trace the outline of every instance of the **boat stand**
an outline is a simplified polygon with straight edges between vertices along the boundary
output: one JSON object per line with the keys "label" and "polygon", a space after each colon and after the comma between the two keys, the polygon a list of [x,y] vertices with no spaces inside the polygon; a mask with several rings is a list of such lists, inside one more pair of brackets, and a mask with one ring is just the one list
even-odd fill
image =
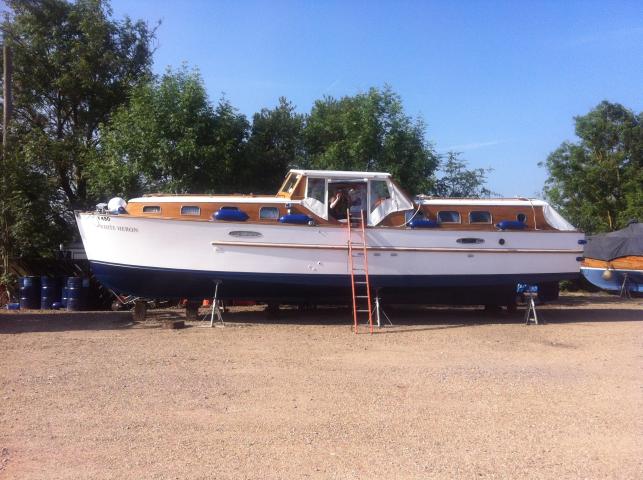
{"label": "boat stand", "polygon": [[218,297],[218,289],[221,281],[215,281],[215,287],[214,296],[212,302],[212,306],[210,318],[210,327],[214,327],[214,320],[215,314],[219,322],[217,326],[221,327],[225,326],[222,316],[222,312],[223,308],[221,302]]}
{"label": "boat stand", "polygon": [[525,292],[524,295],[528,300],[528,307],[525,313],[525,324],[528,325],[532,323],[537,325],[539,323],[536,310],[535,299],[538,294],[534,292]]}
{"label": "boat stand", "polygon": [[387,324],[383,326],[392,326],[394,325],[391,320],[384,310],[382,307],[381,309],[379,292],[377,289],[375,299],[375,306],[373,309],[373,313],[375,313],[377,325],[378,328],[382,328],[381,317],[382,314],[386,320]]}
{"label": "boat stand", "polygon": [[629,277],[627,271],[626,273],[625,271],[623,280],[620,291],[620,297],[622,298],[626,298],[631,299],[630,284],[630,282]]}

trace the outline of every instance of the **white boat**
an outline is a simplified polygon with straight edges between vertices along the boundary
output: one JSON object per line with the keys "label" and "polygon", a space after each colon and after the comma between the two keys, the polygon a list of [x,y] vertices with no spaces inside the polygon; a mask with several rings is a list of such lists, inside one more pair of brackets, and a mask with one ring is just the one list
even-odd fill
{"label": "white boat", "polygon": [[[347,221],[337,204],[341,203],[355,216],[364,212],[367,255],[370,287],[381,296],[425,303],[511,303],[517,283],[538,284],[544,297],[557,295],[558,281],[578,277],[584,236],[541,199],[457,199],[409,198],[386,173],[300,170],[291,170],[276,196],[152,195],[130,200],[119,209],[76,212],[76,218],[88,258],[99,281],[116,292],[154,298],[211,298],[215,283],[219,283],[219,298],[292,301],[349,300],[351,284]],[[352,241],[362,241],[354,228]]]}

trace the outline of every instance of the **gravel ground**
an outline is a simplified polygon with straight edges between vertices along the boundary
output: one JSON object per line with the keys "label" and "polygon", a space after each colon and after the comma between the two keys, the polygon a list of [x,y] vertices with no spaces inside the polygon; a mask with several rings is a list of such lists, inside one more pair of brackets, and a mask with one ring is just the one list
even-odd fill
{"label": "gravel ground", "polygon": [[128,313],[0,313],[0,479],[201,478],[234,479],[311,478],[366,479],[487,478],[643,478],[643,300],[623,301],[615,297],[574,295],[539,310],[545,325],[523,326],[521,314],[485,313],[472,309],[397,309],[388,311],[397,326],[369,335],[353,335],[347,310],[287,311],[272,319],[256,308],[239,307],[226,314],[227,327],[210,329],[195,321],[180,331],[160,328],[159,319],[178,312],[155,312],[151,321],[133,324]]}

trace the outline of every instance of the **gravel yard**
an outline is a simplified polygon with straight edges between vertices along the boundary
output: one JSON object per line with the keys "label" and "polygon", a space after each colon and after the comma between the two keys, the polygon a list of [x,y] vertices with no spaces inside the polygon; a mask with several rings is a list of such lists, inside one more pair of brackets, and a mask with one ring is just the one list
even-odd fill
{"label": "gravel yard", "polygon": [[128,313],[0,313],[0,479],[161,478],[273,479],[303,478],[372,479],[483,478],[643,478],[643,300],[623,301],[615,297],[571,295],[538,311],[546,325],[523,326],[521,313],[487,313],[472,309],[399,309],[388,311],[396,325],[371,334],[352,335],[348,310],[285,311],[275,319],[252,307],[237,307],[225,315],[227,326],[212,329],[197,321],[180,330],[160,329],[159,318],[177,311],[155,312],[147,322],[133,324]]}

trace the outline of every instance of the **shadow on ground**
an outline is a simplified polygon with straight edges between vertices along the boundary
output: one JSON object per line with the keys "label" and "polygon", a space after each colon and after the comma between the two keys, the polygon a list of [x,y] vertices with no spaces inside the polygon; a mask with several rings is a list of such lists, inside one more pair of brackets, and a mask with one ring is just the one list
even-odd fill
{"label": "shadow on ground", "polygon": [[[177,309],[149,310],[146,322],[133,322],[131,312],[0,312],[0,334],[12,334],[36,332],[56,332],[81,330],[116,330],[132,328],[160,328],[164,320],[184,319],[184,311]],[[408,327],[413,330],[434,329],[454,328],[490,324],[519,324],[524,322],[524,307],[520,306],[517,311],[511,312],[504,310],[486,311],[478,307],[395,306],[389,305],[383,309],[395,327]],[[561,297],[558,302],[537,307],[540,323],[626,322],[643,320],[643,309],[639,300],[625,300],[616,296],[594,295]],[[258,307],[234,307],[223,314],[224,320],[228,324],[289,325],[353,325],[352,311],[345,307],[320,307],[316,309],[301,310],[285,306],[276,313],[270,313]],[[187,327],[209,324],[209,312],[201,309],[199,321],[187,323]],[[397,328],[379,331],[391,333],[405,331],[405,329]]]}

